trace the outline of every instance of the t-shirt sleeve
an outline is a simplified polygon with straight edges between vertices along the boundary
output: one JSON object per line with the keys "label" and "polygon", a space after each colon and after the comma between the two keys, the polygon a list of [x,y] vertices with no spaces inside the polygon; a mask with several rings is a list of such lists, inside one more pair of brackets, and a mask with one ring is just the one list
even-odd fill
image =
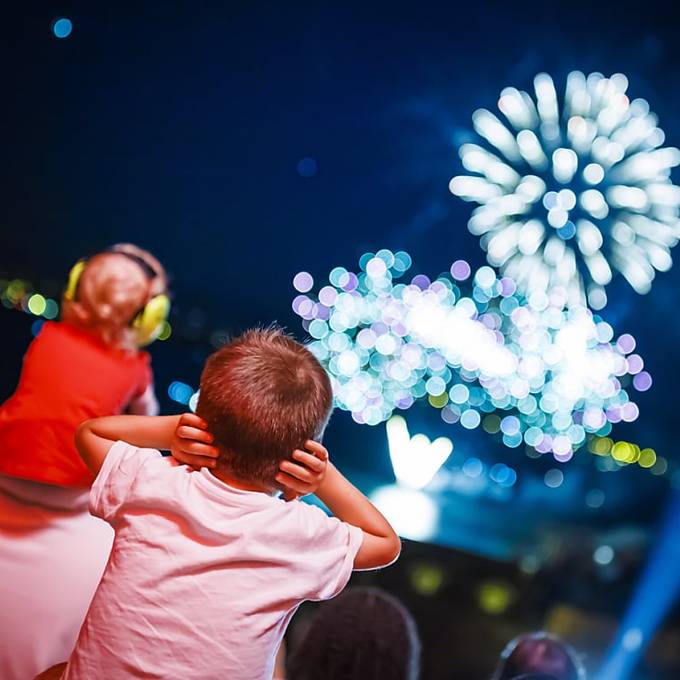
{"label": "t-shirt sleeve", "polygon": [[299,546],[304,557],[304,564],[309,587],[304,599],[318,601],[333,598],[344,589],[353,571],[354,560],[363,542],[363,531],[357,527],[325,514],[320,508],[300,503],[304,527],[304,545]]}
{"label": "t-shirt sleeve", "polygon": [[99,517],[112,524],[115,520],[119,509],[128,498],[141,469],[150,460],[157,460],[160,456],[160,452],[153,449],[139,449],[121,440],[112,445],[91,488],[89,500],[89,508],[92,515]]}

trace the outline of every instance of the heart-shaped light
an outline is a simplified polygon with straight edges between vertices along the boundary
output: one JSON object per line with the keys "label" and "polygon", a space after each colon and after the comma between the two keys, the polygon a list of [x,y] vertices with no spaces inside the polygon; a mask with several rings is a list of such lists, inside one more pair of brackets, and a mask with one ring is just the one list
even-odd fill
{"label": "heart-shaped light", "polygon": [[443,436],[432,441],[424,435],[418,434],[411,437],[405,419],[400,416],[393,416],[386,423],[387,436],[390,456],[395,476],[400,483],[415,489],[420,489],[426,486],[433,478],[451,454],[453,447],[451,440]]}

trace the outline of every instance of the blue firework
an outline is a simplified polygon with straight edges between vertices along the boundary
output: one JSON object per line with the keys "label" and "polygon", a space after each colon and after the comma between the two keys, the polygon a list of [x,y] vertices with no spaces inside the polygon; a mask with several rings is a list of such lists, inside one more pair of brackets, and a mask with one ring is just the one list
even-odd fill
{"label": "blue firework", "polygon": [[569,74],[563,96],[558,96],[552,78],[543,72],[534,79],[535,98],[515,88],[504,89],[497,104],[505,121],[483,108],[473,113],[473,125],[481,143],[462,145],[459,151],[463,166],[470,174],[453,177],[449,190],[465,200],[479,203],[467,225],[472,233],[479,235],[489,262],[515,281],[525,295],[563,287],[570,304],[588,303],[597,310],[606,305],[605,287],[618,270],[638,293],[648,292],[656,271],[667,271],[672,264],[670,251],[680,236],[679,222],[680,188],[671,181],[671,168],[680,164],[680,150],[663,146],[665,137],[645,99],[628,100],[628,79],[620,73],[607,78],[597,72],[587,76],[577,71]]}

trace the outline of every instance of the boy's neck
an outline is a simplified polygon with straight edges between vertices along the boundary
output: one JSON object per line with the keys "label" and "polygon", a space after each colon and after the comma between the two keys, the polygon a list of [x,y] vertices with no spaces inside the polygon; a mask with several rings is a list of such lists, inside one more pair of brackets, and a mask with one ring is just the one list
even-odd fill
{"label": "boy's neck", "polygon": [[267,487],[263,484],[255,482],[241,480],[234,476],[228,471],[221,467],[214,469],[209,469],[210,473],[221,481],[232,487],[246,491],[265,493],[271,496],[276,490]]}

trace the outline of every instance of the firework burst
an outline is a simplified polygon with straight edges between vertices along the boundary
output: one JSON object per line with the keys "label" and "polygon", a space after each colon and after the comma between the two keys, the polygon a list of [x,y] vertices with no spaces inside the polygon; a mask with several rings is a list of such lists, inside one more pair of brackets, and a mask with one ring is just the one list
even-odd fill
{"label": "firework burst", "polygon": [[302,271],[293,282],[300,294],[293,300],[293,309],[303,320],[303,326],[313,339],[310,348],[330,373],[337,406],[351,412],[356,423],[376,425],[421,399],[440,411],[442,420],[471,430],[480,426],[491,434],[499,434],[509,448],[526,444],[543,453],[552,452],[558,460],[567,461],[591,433],[606,437],[613,422],[636,420],[639,410],[623,386],[630,383],[641,392],[652,386],[640,356],[632,353],[636,342],[627,334],[615,341],[613,329],[584,307],[567,307],[564,290],[535,294],[529,302],[517,292],[514,282],[485,265],[473,273],[465,261],[455,261],[449,271],[433,280],[421,274],[399,283],[412,264],[408,253],[383,250],[362,256],[357,274],[338,266],[329,274],[329,283],[315,291],[312,276]]}
{"label": "firework burst", "polygon": [[478,204],[468,224],[470,231],[479,236],[491,264],[513,279],[524,294],[563,288],[570,305],[589,303],[594,310],[603,308],[607,300],[604,288],[618,270],[638,293],[648,293],[656,271],[667,271],[672,265],[670,251],[680,236],[679,220],[680,188],[672,183],[669,171],[680,163],[680,150],[663,146],[665,137],[645,99],[630,100],[626,94],[628,82],[624,75],[583,74],[577,71],[568,75],[563,97],[558,97],[552,78],[543,72],[534,79],[535,98],[514,88],[503,89],[497,105],[506,122],[484,108],[473,113],[473,127],[481,139],[479,144],[463,144],[459,151],[463,166],[471,174],[456,176],[450,182],[451,193]]}

